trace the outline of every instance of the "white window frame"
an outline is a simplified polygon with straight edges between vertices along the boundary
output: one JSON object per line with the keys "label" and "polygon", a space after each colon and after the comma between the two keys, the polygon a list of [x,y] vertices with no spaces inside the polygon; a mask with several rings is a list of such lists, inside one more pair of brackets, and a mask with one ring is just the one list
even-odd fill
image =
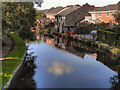
{"label": "white window frame", "polygon": [[108,13],[107,11],[106,16],[109,17],[110,15],[109,11]]}
{"label": "white window frame", "polygon": [[98,17],[101,17],[102,15],[102,13],[98,13]]}

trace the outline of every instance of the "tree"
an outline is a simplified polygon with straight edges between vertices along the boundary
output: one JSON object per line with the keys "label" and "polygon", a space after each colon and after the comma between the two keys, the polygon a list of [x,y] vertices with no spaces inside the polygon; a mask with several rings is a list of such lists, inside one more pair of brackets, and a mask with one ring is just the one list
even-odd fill
{"label": "tree", "polygon": [[46,16],[45,13],[39,10],[36,10],[36,19],[44,18]]}
{"label": "tree", "polygon": [[116,12],[113,16],[115,17],[115,21],[118,23],[119,26],[120,22],[120,13],[118,12]]}
{"label": "tree", "polygon": [[[26,34],[25,34],[27,38],[27,33],[29,34],[30,34],[31,30],[30,32],[30,27],[34,24],[36,13],[35,15],[35,11],[33,7],[33,3],[31,2],[3,2],[2,5],[3,9],[2,12],[3,10],[2,15],[2,24],[3,32],[11,32],[11,31],[16,33],[20,35],[21,33],[23,34],[26,33]],[[21,32],[25,32],[23,33]],[[25,39],[24,37],[23,39]]]}

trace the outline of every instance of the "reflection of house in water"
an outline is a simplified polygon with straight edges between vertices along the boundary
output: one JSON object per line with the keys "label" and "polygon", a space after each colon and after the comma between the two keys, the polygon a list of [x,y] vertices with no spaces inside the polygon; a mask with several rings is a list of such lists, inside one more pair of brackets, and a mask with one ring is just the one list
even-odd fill
{"label": "reflection of house in water", "polygon": [[[57,46],[57,49],[61,49],[62,51],[71,53],[81,57],[82,58],[84,58],[85,54],[90,53],[92,56],[92,52],[88,52],[88,49],[87,51],[84,47],[83,49],[84,46],[78,47],[79,46],[74,46],[77,44],[72,42],[74,41],[67,40],[61,39],[63,38],[58,38],[56,35],[54,38],[55,49]],[[92,51],[92,50],[91,49],[91,51]],[[94,53],[93,52],[93,54],[94,54]]]}
{"label": "reflection of house in water", "polygon": [[54,41],[54,39],[46,38],[46,43],[49,45],[54,47],[55,46]]}
{"label": "reflection of house in water", "polygon": [[97,58],[97,54],[95,53],[93,54],[87,54],[90,56],[94,58]]}
{"label": "reflection of house in water", "polygon": [[96,47],[92,46],[89,46],[82,43],[68,40],[64,40],[64,39],[57,37],[59,36],[54,36],[54,38],[51,38],[51,39],[47,37],[43,37],[43,38],[41,37],[47,44],[53,47],[62,51],[62,52],[71,53],[82,58],[82,59],[84,58],[86,54],[91,57],[95,58],[96,60],[101,62],[113,70],[117,71],[117,67],[119,63],[117,63],[119,62],[113,59],[111,54],[104,52],[106,51],[100,52],[98,51]]}

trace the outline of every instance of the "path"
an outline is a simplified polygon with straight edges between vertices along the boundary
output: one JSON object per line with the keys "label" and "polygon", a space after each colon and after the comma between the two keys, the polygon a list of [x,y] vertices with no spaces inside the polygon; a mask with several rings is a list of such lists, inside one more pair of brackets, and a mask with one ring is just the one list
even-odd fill
{"label": "path", "polygon": [[7,36],[6,39],[6,41],[2,42],[2,58],[3,58],[9,55],[10,52],[12,48],[13,44],[13,42],[11,38]]}

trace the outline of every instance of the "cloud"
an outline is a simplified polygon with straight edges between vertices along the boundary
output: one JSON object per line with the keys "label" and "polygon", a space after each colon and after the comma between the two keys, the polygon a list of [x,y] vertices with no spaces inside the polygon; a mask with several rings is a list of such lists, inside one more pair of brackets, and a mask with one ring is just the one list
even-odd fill
{"label": "cloud", "polygon": [[60,76],[64,74],[64,73],[67,74],[68,74],[73,71],[73,67],[71,66],[69,66],[63,63],[59,62],[53,62],[51,67],[48,68],[48,72],[51,73],[55,74],[56,76]]}

